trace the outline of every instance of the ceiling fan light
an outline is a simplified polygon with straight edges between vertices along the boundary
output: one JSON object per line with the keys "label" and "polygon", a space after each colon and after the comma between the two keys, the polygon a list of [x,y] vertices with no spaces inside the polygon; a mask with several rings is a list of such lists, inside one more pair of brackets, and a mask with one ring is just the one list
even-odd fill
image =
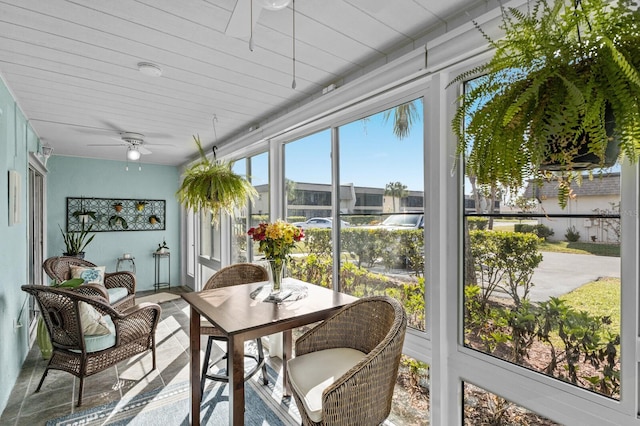
{"label": "ceiling fan light", "polygon": [[133,147],[130,147],[127,152],[127,159],[133,161],[139,160],[141,154],[138,150]]}
{"label": "ceiling fan light", "polygon": [[280,10],[285,8],[290,4],[291,0],[260,0],[260,2],[264,8],[274,11]]}
{"label": "ceiling fan light", "polygon": [[162,69],[157,65],[152,63],[146,62],[141,62],[139,63],[138,64],[138,69],[142,74],[153,77],[158,77],[162,75]]}

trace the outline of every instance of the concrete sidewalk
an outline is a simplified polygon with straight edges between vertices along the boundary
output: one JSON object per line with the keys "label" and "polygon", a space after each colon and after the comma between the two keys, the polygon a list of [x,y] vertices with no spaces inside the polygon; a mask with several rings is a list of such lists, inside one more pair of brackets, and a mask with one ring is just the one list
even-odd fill
{"label": "concrete sidewalk", "polygon": [[[532,281],[534,285],[529,294],[530,300],[538,302],[547,300],[551,297],[557,297],[567,293],[589,282],[606,277],[620,277],[620,257],[599,256],[583,254],[574,254],[550,252],[542,252],[543,260],[534,273]],[[501,292],[495,292],[495,296],[502,296]]]}

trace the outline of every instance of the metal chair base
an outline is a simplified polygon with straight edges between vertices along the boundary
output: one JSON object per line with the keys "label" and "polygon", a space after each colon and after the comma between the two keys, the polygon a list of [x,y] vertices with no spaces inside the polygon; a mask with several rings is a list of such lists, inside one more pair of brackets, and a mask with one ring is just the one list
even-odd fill
{"label": "metal chair base", "polygon": [[[227,342],[225,338],[217,338],[213,336],[209,336],[202,369],[201,382],[201,391],[200,393],[202,401],[205,385],[207,379],[217,381],[228,383],[229,379],[228,375],[216,374],[208,373],[209,365],[212,364],[216,364],[223,359],[227,360],[227,371],[229,371],[229,361],[227,353],[226,354],[213,363],[210,359],[213,342],[215,340],[223,341]],[[244,381],[245,381],[252,377],[260,370],[262,370],[262,380],[264,385],[268,385],[268,379],[264,354],[261,338],[256,339],[257,347],[257,354],[245,354],[245,358],[249,358],[255,361],[256,365],[249,371],[245,373]]]}

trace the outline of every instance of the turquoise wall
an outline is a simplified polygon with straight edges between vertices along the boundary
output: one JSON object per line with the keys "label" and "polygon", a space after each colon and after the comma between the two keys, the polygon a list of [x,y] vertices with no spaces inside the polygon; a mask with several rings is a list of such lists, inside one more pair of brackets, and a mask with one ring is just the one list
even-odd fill
{"label": "turquoise wall", "polygon": [[[27,283],[28,269],[28,230],[27,225],[28,151],[36,151],[38,141],[4,83],[0,79],[0,240],[0,343],[0,400],[0,413],[6,406],[11,392],[29,348],[28,325],[28,313],[26,308],[20,313],[26,299],[27,294],[21,291],[20,286]],[[8,175],[10,170],[18,171],[21,179],[22,188],[19,198],[22,210],[19,219],[19,223],[9,226],[8,219],[9,206],[8,195]],[[20,329],[13,327],[18,318],[23,325]]]}
{"label": "turquoise wall", "polygon": [[[137,291],[153,290],[155,266],[152,254],[164,238],[170,248],[171,274],[172,287],[180,285],[180,208],[175,196],[179,186],[179,172],[177,167],[142,164],[141,172],[136,165],[130,166],[129,171],[125,171],[126,162],[82,158],[53,155],[48,161],[47,190],[47,246],[45,257],[58,256],[64,252],[65,245],[58,225],[65,229],[66,197],[88,197],[122,199],[155,199],[166,200],[166,230],[140,231],[119,231],[97,232],[95,237],[85,250],[85,259],[97,264],[106,266],[107,273],[115,271],[117,258],[128,252],[135,257]],[[161,270],[164,278],[167,271],[164,263]]]}

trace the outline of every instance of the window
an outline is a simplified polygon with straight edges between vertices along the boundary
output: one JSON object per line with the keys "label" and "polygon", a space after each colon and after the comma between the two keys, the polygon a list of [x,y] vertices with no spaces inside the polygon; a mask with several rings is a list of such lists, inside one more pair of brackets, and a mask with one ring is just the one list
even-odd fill
{"label": "window", "polygon": [[499,188],[476,185],[474,179],[466,178],[464,188],[464,346],[614,399],[620,399],[620,341],[621,281],[620,246],[622,238],[620,215],[621,195],[621,174],[619,165],[611,169],[582,171],[582,184],[572,183],[566,208],[561,208],[558,202],[559,176],[555,174],[550,181],[539,184],[532,179],[521,194],[506,195]]}
{"label": "window", "polygon": [[[349,188],[344,199],[341,191],[340,218],[350,225],[340,229],[341,256],[340,290],[358,296],[377,294],[388,294],[399,299],[408,311],[410,327],[425,330],[424,267],[424,203],[423,108],[421,99],[417,99],[339,127],[340,171],[340,186]],[[408,207],[406,201],[410,196],[412,207]]]}
{"label": "window", "polygon": [[559,424],[515,404],[508,400],[469,383],[463,383],[464,390],[463,394],[464,400],[464,426],[489,425],[517,424],[524,425],[536,425],[555,426]]}
{"label": "window", "polygon": [[[270,191],[269,168],[269,154],[266,152],[248,158],[247,168],[247,175],[250,181],[257,191],[258,195],[253,205],[248,207],[248,223],[245,227],[253,227],[262,222],[268,222],[270,214]],[[248,245],[250,251],[247,258],[249,262],[262,255],[258,255],[257,244]],[[246,231],[244,237],[246,242],[247,240]]]}
{"label": "window", "polygon": [[[303,228],[305,233],[304,242],[298,245],[300,252],[295,255],[290,263],[290,274],[302,280],[330,288],[333,264],[331,246],[332,211],[331,194],[331,134],[329,130],[323,130],[284,145],[284,159],[286,214],[287,221],[294,223]],[[313,264],[305,261],[308,255],[317,256],[317,262]]]}

